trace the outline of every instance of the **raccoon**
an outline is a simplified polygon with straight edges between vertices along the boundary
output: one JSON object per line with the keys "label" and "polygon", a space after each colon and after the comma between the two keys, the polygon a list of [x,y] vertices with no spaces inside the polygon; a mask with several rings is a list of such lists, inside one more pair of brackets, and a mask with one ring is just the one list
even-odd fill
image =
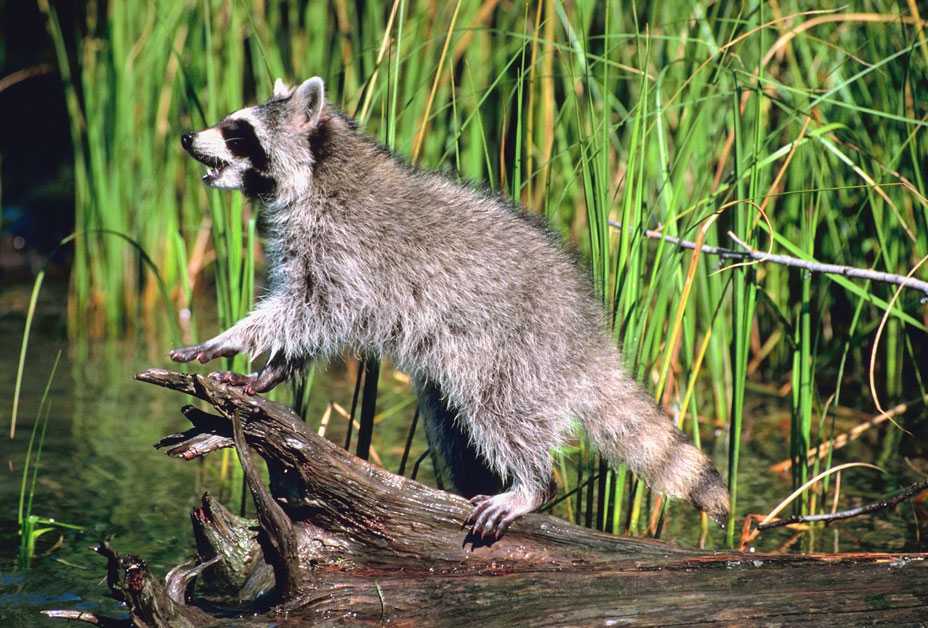
{"label": "raccoon", "polygon": [[267,364],[255,374],[215,373],[210,376],[254,393],[270,390],[309,360],[332,358],[344,351],[387,357],[417,383],[432,448],[443,455],[454,486],[475,506],[466,524],[474,537],[492,543],[519,517],[538,508],[550,493],[552,450],[566,443],[578,421],[608,461],[626,463],[657,491],[690,501],[724,527],[729,511],[728,493],[719,473],[625,371],[588,278],[554,234],[500,196],[462,184],[440,174],[416,170],[359,130],[354,121],[326,101],[323,80],[314,76],[293,89],[278,79],[270,101],[232,113],[212,128],[181,136],[183,148],[208,169],[202,178],[209,187],[239,191],[261,203],[267,231],[268,290],[250,314],[229,329],[202,344],[172,350],[172,360],[204,362],[241,353],[267,356]]}

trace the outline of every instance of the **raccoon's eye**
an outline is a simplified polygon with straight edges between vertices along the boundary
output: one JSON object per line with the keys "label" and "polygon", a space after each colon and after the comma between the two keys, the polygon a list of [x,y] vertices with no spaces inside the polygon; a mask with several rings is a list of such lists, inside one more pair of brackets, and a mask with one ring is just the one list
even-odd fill
{"label": "raccoon's eye", "polygon": [[218,127],[230,152],[235,156],[249,159],[253,167],[260,171],[266,171],[269,166],[269,157],[259,140],[252,124],[246,120],[240,119],[229,119],[223,121]]}

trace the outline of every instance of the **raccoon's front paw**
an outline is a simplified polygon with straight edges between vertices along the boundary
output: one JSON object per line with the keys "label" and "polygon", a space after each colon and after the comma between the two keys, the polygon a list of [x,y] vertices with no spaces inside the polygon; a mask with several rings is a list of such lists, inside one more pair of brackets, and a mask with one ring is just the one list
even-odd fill
{"label": "raccoon's front paw", "polygon": [[215,381],[226,384],[242,387],[244,392],[249,395],[267,392],[286,379],[288,371],[284,368],[274,365],[267,365],[260,372],[247,375],[226,371],[210,373],[209,377]]}
{"label": "raccoon's front paw", "polygon": [[240,374],[230,371],[217,371],[209,374],[209,378],[220,383],[236,386],[245,386],[253,382],[255,378],[255,374],[249,375]]}
{"label": "raccoon's front paw", "polygon": [[258,374],[254,374],[245,375],[229,371],[211,372],[208,376],[215,381],[233,386],[242,387],[244,392],[249,395],[253,395],[257,393],[256,384],[258,378]]}
{"label": "raccoon's front paw", "polygon": [[492,542],[499,539],[516,519],[533,511],[540,506],[544,498],[519,491],[513,490],[494,496],[477,495],[469,500],[475,507],[469,518],[465,521],[464,526],[470,526],[472,535],[486,542]]}
{"label": "raccoon's front paw", "polygon": [[174,349],[168,354],[173,361],[180,362],[189,362],[195,359],[202,363],[208,362],[218,357],[230,357],[235,355],[238,351],[225,347],[212,345],[205,343],[203,344]]}
{"label": "raccoon's front paw", "polygon": [[177,348],[170,351],[169,355],[172,360],[176,362],[189,362],[195,359],[203,349],[203,345],[196,345],[187,347]]}
{"label": "raccoon's front paw", "polygon": [[241,387],[247,395],[254,395],[258,392],[264,392],[264,389],[258,389],[258,374],[252,374],[246,375],[228,371],[214,372],[209,374],[210,379],[222,383],[234,386]]}

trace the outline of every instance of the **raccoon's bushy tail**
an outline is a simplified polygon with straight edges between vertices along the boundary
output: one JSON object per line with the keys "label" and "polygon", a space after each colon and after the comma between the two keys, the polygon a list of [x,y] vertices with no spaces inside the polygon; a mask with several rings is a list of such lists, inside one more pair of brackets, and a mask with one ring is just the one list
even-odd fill
{"label": "raccoon's bushy tail", "polygon": [[625,373],[615,371],[608,376],[609,381],[597,391],[599,400],[589,412],[582,413],[580,417],[586,430],[601,453],[614,464],[624,462],[655,490],[673,497],[687,499],[724,527],[729,517],[729,498],[723,479],[707,456],[691,444],[687,436],[673,425],[672,420],[663,413],[643,388]]}

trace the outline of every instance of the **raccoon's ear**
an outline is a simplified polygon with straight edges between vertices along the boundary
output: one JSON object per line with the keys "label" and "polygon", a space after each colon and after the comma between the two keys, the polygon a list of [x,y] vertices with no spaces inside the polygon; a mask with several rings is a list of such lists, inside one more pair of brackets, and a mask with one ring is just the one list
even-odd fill
{"label": "raccoon's ear", "polygon": [[302,116],[299,123],[304,124],[308,127],[315,127],[318,123],[321,116],[324,105],[324,84],[322,79],[318,77],[312,77],[301,84],[295,91],[291,102],[298,115]]}
{"label": "raccoon's ear", "polygon": [[281,78],[277,78],[274,83],[273,90],[273,98],[285,98],[289,97],[293,89],[287,85]]}

